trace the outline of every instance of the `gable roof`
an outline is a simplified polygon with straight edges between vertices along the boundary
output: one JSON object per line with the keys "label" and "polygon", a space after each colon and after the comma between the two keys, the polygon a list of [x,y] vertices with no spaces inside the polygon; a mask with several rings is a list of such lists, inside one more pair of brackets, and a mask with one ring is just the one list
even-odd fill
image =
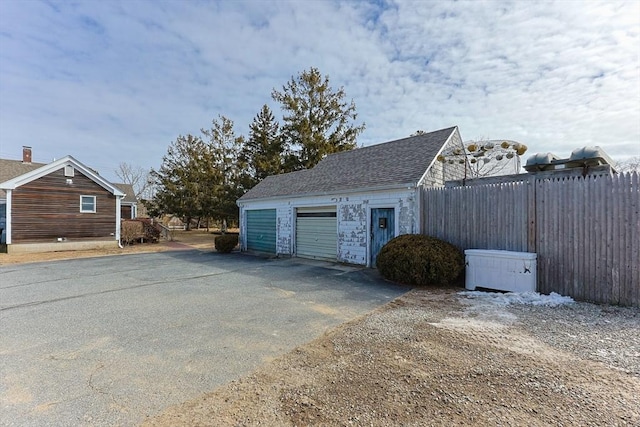
{"label": "gable roof", "polygon": [[267,177],[237,200],[242,201],[290,196],[336,193],[338,192],[381,188],[391,188],[405,186],[417,186],[440,152],[453,135],[457,132],[457,126],[436,131],[343,152],[330,154],[311,169]]}
{"label": "gable roof", "polygon": [[135,193],[132,185],[131,184],[121,183],[113,183],[113,185],[123,192],[125,195],[123,199],[122,198],[121,203],[137,203],[138,201],[135,195]]}
{"label": "gable roof", "polygon": [[[0,159],[0,184],[6,181],[21,175],[25,174],[45,165],[44,163],[26,163],[21,160],[16,160]],[[2,189],[0,189],[0,199],[4,199],[6,196],[6,192]]]}
{"label": "gable roof", "polygon": [[116,196],[122,197],[126,194],[96,173],[75,159],[71,156],[66,156],[58,160],[40,166],[27,172],[2,182],[0,182],[0,190],[11,190],[56,171],[66,166],[72,166],[93,181]]}

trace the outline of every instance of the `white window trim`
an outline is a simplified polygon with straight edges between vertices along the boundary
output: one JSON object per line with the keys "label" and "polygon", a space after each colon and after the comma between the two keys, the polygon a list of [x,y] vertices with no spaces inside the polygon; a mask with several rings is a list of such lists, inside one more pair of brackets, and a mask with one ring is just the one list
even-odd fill
{"label": "white window trim", "polygon": [[[80,195],[80,212],[83,213],[96,213],[96,196],[86,195]],[[83,207],[83,198],[92,198],[93,200],[93,209],[91,210],[84,210]]]}

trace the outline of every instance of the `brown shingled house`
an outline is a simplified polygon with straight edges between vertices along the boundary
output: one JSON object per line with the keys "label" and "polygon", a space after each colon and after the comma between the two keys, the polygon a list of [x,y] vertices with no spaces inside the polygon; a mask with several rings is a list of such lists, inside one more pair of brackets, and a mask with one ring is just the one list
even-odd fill
{"label": "brown shingled house", "polygon": [[47,164],[31,162],[31,147],[23,147],[23,161],[0,159],[0,228],[2,228],[2,243],[6,243],[7,252],[36,252],[118,246],[120,237],[121,203],[125,195],[123,191],[71,156],[67,156]]}

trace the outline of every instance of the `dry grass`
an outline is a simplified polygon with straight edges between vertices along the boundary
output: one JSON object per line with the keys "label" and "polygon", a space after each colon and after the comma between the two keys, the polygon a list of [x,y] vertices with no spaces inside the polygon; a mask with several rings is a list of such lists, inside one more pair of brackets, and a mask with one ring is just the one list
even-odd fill
{"label": "dry grass", "polygon": [[9,265],[35,262],[59,260],[114,255],[124,255],[138,253],[160,252],[165,251],[174,250],[185,245],[192,248],[202,250],[214,250],[214,240],[216,235],[205,230],[200,230],[184,231],[178,230],[172,232],[173,236],[173,241],[162,240],[157,243],[139,243],[121,248],[72,251],[63,251],[28,254],[14,254],[0,253],[0,265]]}

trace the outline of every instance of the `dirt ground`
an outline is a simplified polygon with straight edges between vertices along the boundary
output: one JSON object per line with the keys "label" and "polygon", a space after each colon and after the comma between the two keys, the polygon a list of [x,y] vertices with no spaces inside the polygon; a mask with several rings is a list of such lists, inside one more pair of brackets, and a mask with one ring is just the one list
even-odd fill
{"label": "dirt ground", "polygon": [[[481,425],[504,426],[605,426],[640,426],[640,369],[629,371],[551,346],[532,334],[508,312],[478,313],[462,303],[454,290],[422,290],[413,291],[365,317],[350,322],[262,367],[251,375],[233,382],[195,400],[170,408],[158,417],[147,420],[145,426],[302,426],[315,425],[338,426],[422,426]],[[625,311],[622,328],[628,328],[613,347],[637,362],[640,355],[637,338],[640,322],[637,310]],[[538,314],[537,323],[544,320],[547,307]]]}
{"label": "dirt ground", "polygon": [[162,240],[157,243],[139,243],[126,246],[122,248],[74,251],[65,251],[29,254],[14,254],[0,253],[0,265],[7,265],[21,263],[81,258],[111,255],[124,255],[136,253],[157,252],[186,248],[194,248],[202,250],[214,250],[214,243],[215,235],[205,230],[194,230],[190,231],[173,231],[173,241]]}
{"label": "dirt ground", "polygon": [[[147,419],[145,426],[385,426],[394,425],[413,426],[446,425],[545,426],[549,425],[578,426],[640,426],[640,310],[579,303],[564,307],[506,307],[478,305],[455,289],[415,289],[368,315],[347,323],[261,367],[252,374]],[[213,236],[196,232],[176,236],[177,243],[207,250],[212,247]],[[148,248],[154,250],[172,249],[172,244],[160,243]],[[20,261],[2,253],[0,265]],[[122,254],[140,252],[142,247],[123,249]]]}

